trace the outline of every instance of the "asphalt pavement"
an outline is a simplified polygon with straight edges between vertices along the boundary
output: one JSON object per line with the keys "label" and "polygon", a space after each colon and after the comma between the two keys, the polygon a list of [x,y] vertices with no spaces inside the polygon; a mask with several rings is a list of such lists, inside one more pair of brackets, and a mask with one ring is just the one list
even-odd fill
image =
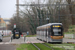
{"label": "asphalt pavement", "polygon": [[4,37],[3,40],[3,42],[9,42],[11,38],[12,37]]}
{"label": "asphalt pavement", "polygon": [[2,42],[0,42],[1,43],[0,46],[0,50],[15,50],[16,49],[16,45],[12,44],[5,44],[5,43],[10,41],[11,37],[4,37]]}
{"label": "asphalt pavement", "polygon": [[6,44],[0,44],[0,50],[15,50],[16,49],[16,45]]}
{"label": "asphalt pavement", "polygon": [[[30,43],[45,43],[42,41],[36,39],[38,38],[34,37],[26,37],[25,42],[24,41],[24,37],[22,37],[18,39],[13,39],[12,42],[10,41],[11,37],[5,37],[4,39],[3,37],[3,42],[0,42],[0,50],[15,50],[16,48],[16,44],[17,44]],[[69,39],[63,38],[63,43],[71,42],[75,42],[75,39]]]}

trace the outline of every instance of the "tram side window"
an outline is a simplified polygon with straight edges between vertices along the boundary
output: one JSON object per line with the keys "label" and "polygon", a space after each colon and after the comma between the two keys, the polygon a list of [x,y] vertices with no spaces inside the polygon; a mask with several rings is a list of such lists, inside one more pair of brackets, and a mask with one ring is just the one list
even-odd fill
{"label": "tram side window", "polygon": [[38,36],[38,32],[39,32],[37,29],[37,34]]}
{"label": "tram side window", "polygon": [[46,37],[47,35],[47,28],[46,30]]}
{"label": "tram side window", "polygon": [[46,34],[46,32],[44,28],[44,37]]}
{"label": "tram side window", "polygon": [[40,29],[39,31],[39,37],[40,35]]}
{"label": "tram side window", "polygon": [[48,35],[52,34],[51,33],[50,34],[51,30],[49,27],[48,32],[49,32]]}

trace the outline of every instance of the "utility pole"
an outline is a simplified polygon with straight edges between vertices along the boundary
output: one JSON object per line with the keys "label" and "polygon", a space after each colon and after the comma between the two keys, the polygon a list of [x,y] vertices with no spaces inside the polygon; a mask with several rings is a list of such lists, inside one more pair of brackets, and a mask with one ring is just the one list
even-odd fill
{"label": "utility pole", "polygon": [[[17,15],[17,19],[19,16],[19,6],[17,6],[16,9]],[[19,5],[19,0],[16,0],[17,5]]]}
{"label": "utility pole", "polygon": [[[17,15],[16,19],[18,22],[19,18],[19,6],[16,6],[16,17]],[[19,5],[19,0],[16,0],[16,4]],[[18,24],[19,23],[16,23],[16,27]]]}
{"label": "utility pole", "polygon": [[59,10],[58,17],[59,18],[58,21],[60,24],[60,2],[56,2],[57,10],[58,12]]}
{"label": "utility pole", "polygon": [[47,23],[48,25],[49,22],[48,11],[47,9],[46,15],[47,19],[46,17]]}

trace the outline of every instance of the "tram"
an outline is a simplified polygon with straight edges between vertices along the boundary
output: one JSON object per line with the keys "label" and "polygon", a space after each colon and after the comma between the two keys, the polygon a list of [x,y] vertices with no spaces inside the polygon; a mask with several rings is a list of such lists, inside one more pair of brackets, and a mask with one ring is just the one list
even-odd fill
{"label": "tram", "polygon": [[63,28],[62,23],[50,23],[45,25],[39,26],[38,26],[36,31],[37,35],[37,39],[38,39],[48,42],[57,42],[62,43],[63,39]]}
{"label": "tram", "polygon": [[13,32],[13,39],[16,39],[14,38],[19,39],[20,37],[20,35],[22,35],[21,31],[19,29],[15,28],[14,28],[12,32]]}

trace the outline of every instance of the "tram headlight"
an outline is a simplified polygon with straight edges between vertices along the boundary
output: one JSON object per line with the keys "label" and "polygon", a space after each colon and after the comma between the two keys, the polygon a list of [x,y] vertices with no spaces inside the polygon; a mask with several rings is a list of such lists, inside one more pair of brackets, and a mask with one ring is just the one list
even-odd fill
{"label": "tram headlight", "polygon": [[63,36],[62,37],[63,39]]}
{"label": "tram headlight", "polygon": [[54,27],[54,26],[53,25],[53,27]]}
{"label": "tram headlight", "polygon": [[52,39],[52,36],[51,37]]}

